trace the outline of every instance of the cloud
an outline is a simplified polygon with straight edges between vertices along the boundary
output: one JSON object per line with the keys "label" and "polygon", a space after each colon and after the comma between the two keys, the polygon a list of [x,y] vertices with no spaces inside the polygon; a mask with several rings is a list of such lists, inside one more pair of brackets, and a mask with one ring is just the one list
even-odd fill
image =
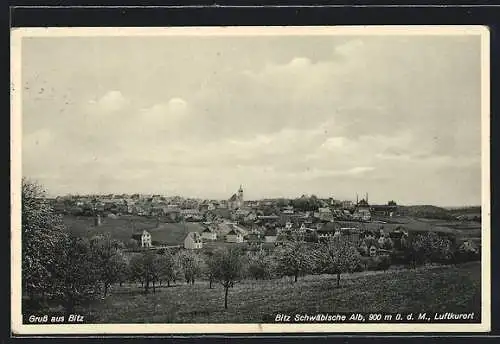
{"label": "cloud", "polygon": [[[42,63],[32,56],[25,70],[32,89],[23,96],[24,162],[28,173],[49,177],[50,188],[73,184],[93,189],[152,189],[156,187],[188,193],[222,194],[243,182],[257,194],[272,193],[281,194],[330,192],[330,188],[348,195],[354,187],[370,189],[391,198],[392,192],[402,198],[413,189],[404,185],[417,185],[425,175],[428,184],[440,185],[448,191],[450,200],[462,198],[471,190],[456,191],[455,180],[469,182],[476,175],[480,150],[479,54],[474,41],[449,37],[341,37],[277,38],[267,41],[263,38],[241,39],[193,40],[172,48],[173,44],[159,44],[160,40],[107,40],[89,39],[88,43],[50,44],[39,44],[40,51],[51,51]],[[41,74],[54,90],[42,99],[37,90],[44,85],[36,76]],[[148,54],[120,54],[121,49],[148,45]],[[71,63],[63,56],[76,55]],[[462,171],[452,171],[454,164]]]}
{"label": "cloud", "polygon": [[96,105],[95,109],[100,111],[104,113],[113,113],[122,109],[128,104],[128,100],[124,97],[120,91],[114,90],[109,91],[96,101],[94,100],[90,100],[89,103],[93,105]]}

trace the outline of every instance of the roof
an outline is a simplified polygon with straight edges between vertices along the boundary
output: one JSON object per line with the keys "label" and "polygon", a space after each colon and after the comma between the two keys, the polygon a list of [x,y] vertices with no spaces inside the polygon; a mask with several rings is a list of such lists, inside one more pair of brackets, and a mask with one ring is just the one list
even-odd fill
{"label": "roof", "polygon": [[200,240],[200,234],[197,232],[188,232],[186,238],[189,237],[193,238],[192,239],[196,241],[196,240]]}
{"label": "roof", "polygon": [[238,195],[234,194],[230,197],[229,201],[236,201],[237,200],[237,196]]}
{"label": "roof", "polygon": [[276,228],[267,228],[264,234],[264,236],[277,236],[277,232]]}
{"label": "roof", "polygon": [[235,231],[235,229],[230,229],[232,230],[225,235],[241,235]]}
{"label": "roof", "polygon": [[330,222],[326,222],[328,223],[324,223],[318,230],[318,232],[332,232],[338,230],[336,229],[340,229],[340,225],[338,223]]}
{"label": "roof", "polygon": [[201,232],[204,233],[213,233],[214,231],[212,228],[208,227],[207,227]]}

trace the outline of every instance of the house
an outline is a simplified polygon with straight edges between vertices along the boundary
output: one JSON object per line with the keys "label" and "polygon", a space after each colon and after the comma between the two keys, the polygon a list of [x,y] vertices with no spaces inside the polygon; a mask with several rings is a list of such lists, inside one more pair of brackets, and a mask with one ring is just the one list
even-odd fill
{"label": "house", "polygon": [[249,246],[261,247],[263,242],[263,238],[262,238],[261,234],[257,233],[250,233],[244,237],[245,241],[247,242]]}
{"label": "house", "polygon": [[398,208],[397,206],[393,205],[372,205],[370,209],[371,213],[376,216],[390,217],[394,216],[392,215],[397,212]]}
{"label": "house", "polygon": [[231,231],[226,234],[226,242],[233,243],[239,243],[243,242],[243,235],[233,228]]}
{"label": "house", "polygon": [[356,209],[355,210],[352,216],[354,220],[363,221],[370,221],[371,219],[371,214],[369,209],[367,208],[360,207]]}
{"label": "house", "polygon": [[333,215],[330,209],[331,208],[319,208],[318,211],[318,218],[323,221],[332,221],[333,219]]}
{"label": "house", "polygon": [[264,238],[265,242],[276,242],[278,234],[276,228],[267,228],[264,234]]}
{"label": "house", "polygon": [[195,232],[189,232],[184,240],[184,248],[187,249],[201,249],[203,245],[202,241],[202,237],[199,233]]}
{"label": "house", "polygon": [[366,238],[361,241],[359,248],[361,252],[361,254],[365,256],[369,256],[373,257],[377,255],[379,250],[379,246],[377,240],[373,238],[369,237],[371,238]]}
{"label": "house", "polygon": [[210,227],[208,227],[203,230],[201,235],[202,237],[202,239],[211,240],[216,240],[217,238],[217,233]]}
{"label": "house", "polygon": [[334,236],[336,231],[340,230],[340,227],[338,223],[329,222],[319,226],[317,230],[319,240],[320,239],[325,239]]}
{"label": "house", "polygon": [[134,233],[132,236],[132,238],[141,243],[141,247],[146,248],[152,247],[152,243],[151,234],[145,230],[144,229],[142,233]]}
{"label": "house", "polygon": [[478,245],[476,245],[473,241],[469,240],[465,240],[459,247],[459,250],[466,252],[477,254],[479,251]]}

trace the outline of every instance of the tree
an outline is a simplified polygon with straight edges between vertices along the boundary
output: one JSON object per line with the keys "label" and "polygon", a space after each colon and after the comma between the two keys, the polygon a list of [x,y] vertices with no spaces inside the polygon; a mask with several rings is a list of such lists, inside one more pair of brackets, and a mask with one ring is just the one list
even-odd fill
{"label": "tree", "polygon": [[257,252],[250,254],[248,262],[248,273],[250,277],[256,280],[269,278],[271,275],[271,263],[268,255],[263,251],[257,251]]}
{"label": "tree", "polygon": [[299,276],[311,270],[313,266],[313,262],[306,249],[305,244],[299,241],[294,242],[290,242],[276,249],[274,253],[276,264],[276,271],[278,275],[285,276],[293,276],[295,282],[297,282]]}
{"label": "tree", "polygon": [[178,258],[180,267],[185,279],[187,284],[194,284],[196,277],[200,275],[201,269],[201,260],[199,256],[193,252],[189,251],[184,251],[179,254]]}
{"label": "tree", "polygon": [[155,282],[159,281],[159,276],[160,266],[158,258],[158,255],[149,250],[144,252],[133,256],[130,261],[130,277],[132,281],[140,282],[143,288],[145,293],[148,294],[150,286],[152,285],[154,294],[156,290],[155,287]]}
{"label": "tree", "polygon": [[213,252],[210,251],[205,254],[202,265],[202,270],[209,281],[209,289],[212,289],[212,285],[214,280],[214,272],[216,267],[215,266],[216,262],[214,260],[213,256]]}
{"label": "tree", "polygon": [[341,274],[346,273],[354,272],[360,264],[360,255],[357,249],[350,241],[342,239],[341,237],[332,237],[316,251],[316,259],[318,259],[318,265],[324,273],[333,274],[337,274],[337,288],[340,284]]}
{"label": "tree", "polygon": [[224,308],[228,309],[228,292],[230,287],[242,277],[243,273],[243,265],[244,263],[241,251],[236,248],[225,248],[214,251],[212,258],[212,262],[210,265],[214,279],[218,281],[224,288]]}
{"label": "tree", "polygon": [[30,300],[34,305],[41,296],[47,296],[54,288],[54,276],[58,268],[59,260],[58,252],[61,248],[67,239],[67,234],[64,229],[62,218],[54,213],[53,209],[44,198],[45,192],[41,185],[23,178],[22,183],[22,271],[23,289],[28,295]]}
{"label": "tree", "polygon": [[165,251],[165,252],[157,257],[158,261],[157,262],[159,269],[159,278],[160,286],[162,281],[166,281],[168,286],[170,286],[170,282],[175,279],[175,263],[173,255],[169,251]]}
{"label": "tree", "polygon": [[97,263],[94,257],[89,239],[83,238],[68,237],[65,241],[60,243],[56,249],[58,257],[58,263],[54,277],[54,294],[63,299],[66,312],[72,313],[77,305],[83,301],[95,298],[99,292],[99,275],[96,271],[97,267]]}
{"label": "tree", "polygon": [[122,250],[125,245],[121,242],[112,238],[109,233],[94,236],[91,240],[90,243],[96,264],[96,271],[103,286],[104,297],[107,296],[109,288],[112,284],[120,281],[121,276],[123,276],[127,265],[122,254]]}
{"label": "tree", "polygon": [[453,249],[452,241],[446,238],[440,236],[434,232],[427,232],[422,234],[415,234],[410,237],[406,246],[405,253],[407,263],[415,269],[417,265],[421,265],[430,262],[445,262],[453,259]]}

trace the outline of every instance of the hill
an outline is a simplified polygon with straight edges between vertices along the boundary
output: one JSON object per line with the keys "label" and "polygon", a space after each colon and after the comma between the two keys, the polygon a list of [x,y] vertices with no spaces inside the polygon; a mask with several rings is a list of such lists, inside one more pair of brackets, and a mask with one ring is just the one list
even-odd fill
{"label": "hill", "polygon": [[448,210],[444,208],[439,207],[430,205],[417,205],[415,206],[400,206],[400,211],[406,215],[412,217],[434,219],[451,220],[456,217]]}

